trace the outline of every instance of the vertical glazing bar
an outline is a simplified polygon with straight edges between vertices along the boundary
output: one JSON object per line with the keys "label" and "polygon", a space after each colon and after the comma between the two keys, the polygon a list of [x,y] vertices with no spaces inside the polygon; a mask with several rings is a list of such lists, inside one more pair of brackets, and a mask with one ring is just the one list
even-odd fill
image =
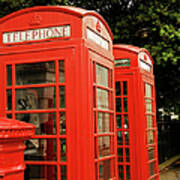
{"label": "vertical glazing bar", "polygon": [[60,103],[59,98],[60,100],[59,95],[59,62],[57,59],[55,62],[55,69],[56,85],[56,97],[55,95],[56,101],[56,126],[57,130],[56,133],[57,133],[56,135],[57,139],[56,137],[57,147],[57,164],[58,162],[57,171],[57,180],[61,180],[61,176],[60,163],[60,158],[61,154],[59,153],[61,153],[60,142],[59,133],[60,135],[60,118],[59,111]]}
{"label": "vertical glazing bar", "polygon": [[15,83],[16,79],[15,74],[15,64],[12,64],[12,118],[15,119],[15,115],[16,101]]}
{"label": "vertical glazing bar", "polygon": [[[93,62],[93,69],[94,69],[93,73],[94,81],[93,79],[94,83],[94,87],[95,89],[94,96],[95,100],[94,98],[95,102],[94,101],[96,109],[95,111],[96,113],[95,122],[96,120],[96,132],[98,135],[98,121],[97,117],[98,118],[97,103],[97,88],[96,84],[97,80],[96,73],[96,64],[97,63]],[[96,178],[97,176],[97,180],[99,180],[99,148],[98,137],[93,140],[97,142],[95,142],[96,144],[96,148],[97,160],[98,160],[96,164],[97,167],[96,168],[97,171],[94,171],[97,173]]]}
{"label": "vertical glazing bar", "polygon": [[[124,113],[124,109],[123,98],[123,81],[120,82],[121,94],[120,93],[121,101],[121,116],[123,111]],[[123,121],[122,124],[123,126],[121,127],[124,127],[124,125]],[[123,119],[123,118],[122,117],[122,119]]]}

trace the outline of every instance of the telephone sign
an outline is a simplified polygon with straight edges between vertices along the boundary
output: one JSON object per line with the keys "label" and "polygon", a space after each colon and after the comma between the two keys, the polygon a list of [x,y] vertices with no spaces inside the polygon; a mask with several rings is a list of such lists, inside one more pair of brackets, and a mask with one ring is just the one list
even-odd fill
{"label": "telephone sign", "polygon": [[45,28],[35,29],[30,30],[22,31],[9,32],[3,33],[3,44],[10,44],[22,42],[33,41],[40,40],[44,40],[52,38],[65,37],[69,37],[70,35],[70,26],[68,25],[64,26],[49,27]]}

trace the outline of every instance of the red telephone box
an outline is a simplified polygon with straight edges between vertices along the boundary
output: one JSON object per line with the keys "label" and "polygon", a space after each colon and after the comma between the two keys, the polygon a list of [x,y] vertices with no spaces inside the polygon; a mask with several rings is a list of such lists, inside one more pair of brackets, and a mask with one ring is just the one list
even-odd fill
{"label": "red telephone box", "polygon": [[114,68],[112,46],[112,34],[108,26],[102,17],[93,11],[87,11],[79,8],[50,6],[51,7],[36,7],[30,8],[13,13],[5,17],[0,20],[0,74],[1,78],[0,82],[1,92],[0,97],[1,101],[0,108],[0,113],[24,121],[35,124],[36,128],[36,134],[31,140],[26,142],[25,158],[27,167],[25,174],[25,180],[90,180],[117,179],[116,162],[116,137],[115,132],[113,95],[114,93]]}
{"label": "red telephone box", "polygon": [[128,45],[114,45],[115,67],[116,98],[116,116],[117,124],[118,164],[119,180],[159,180],[158,164],[157,145],[157,135],[156,114],[155,87],[154,83],[153,66],[153,61],[149,53],[146,49],[136,47]]}

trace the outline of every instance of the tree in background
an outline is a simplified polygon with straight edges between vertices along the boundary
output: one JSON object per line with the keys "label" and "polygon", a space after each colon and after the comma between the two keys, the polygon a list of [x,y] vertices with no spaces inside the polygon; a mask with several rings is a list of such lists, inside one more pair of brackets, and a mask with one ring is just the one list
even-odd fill
{"label": "tree in background", "polygon": [[33,0],[0,0],[0,18],[15,11],[29,7],[44,5],[70,5],[80,7],[87,9],[94,10],[101,14],[108,23],[111,28],[114,35],[114,43],[132,44],[141,47],[145,47],[151,54],[155,62],[156,89],[157,91],[157,109],[163,108],[167,113],[174,112],[180,116],[180,56],[177,55],[180,51],[179,43],[180,37],[180,7],[180,0],[165,0],[161,1],[157,0],[149,0],[151,1],[143,0],[87,0],[43,0],[39,1]]}

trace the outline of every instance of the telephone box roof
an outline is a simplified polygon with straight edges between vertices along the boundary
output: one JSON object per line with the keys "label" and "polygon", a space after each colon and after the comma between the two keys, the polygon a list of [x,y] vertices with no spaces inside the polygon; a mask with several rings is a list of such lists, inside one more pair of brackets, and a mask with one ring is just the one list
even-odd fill
{"label": "telephone box roof", "polygon": [[1,24],[5,21],[21,14],[24,14],[29,12],[42,11],[50,11],[63,12],[67,14],[70,14],[76,16],[80,18],[84,18],[82,17],[91,15],[96,17],[103,23],[110,35],[113,40],[113,35],[111,31],[111,30],[106,22],[103,17],[96,12],[92,10],[86,10],[81,8],[69,6],[36,6],[34,7],[28,8],[21,10],[17,11],[6,16],[2,18],[0,18],[0,24]]}
{"label": "telephone box roof", "polygon": [[117,49],[130,52],[137,54],[142,53],[140,52],[145,52],[150,58],[153,64],[153,60],[151,56],[151,55],[147,49],[138,47],[138,46],[129,45],[123,44],[116,44],[114,45],[113,46],[114,51],[116,49]]}
{"label": "telephone box roof", "polygon": [[114,47],[112,48],[117,49],[121,49],[133,52],[138,54],[139,53],[143,51],[147,52],[148,51],[144,48],[142,48],[135,46],[123,44],[117,44],[112,46]]}

